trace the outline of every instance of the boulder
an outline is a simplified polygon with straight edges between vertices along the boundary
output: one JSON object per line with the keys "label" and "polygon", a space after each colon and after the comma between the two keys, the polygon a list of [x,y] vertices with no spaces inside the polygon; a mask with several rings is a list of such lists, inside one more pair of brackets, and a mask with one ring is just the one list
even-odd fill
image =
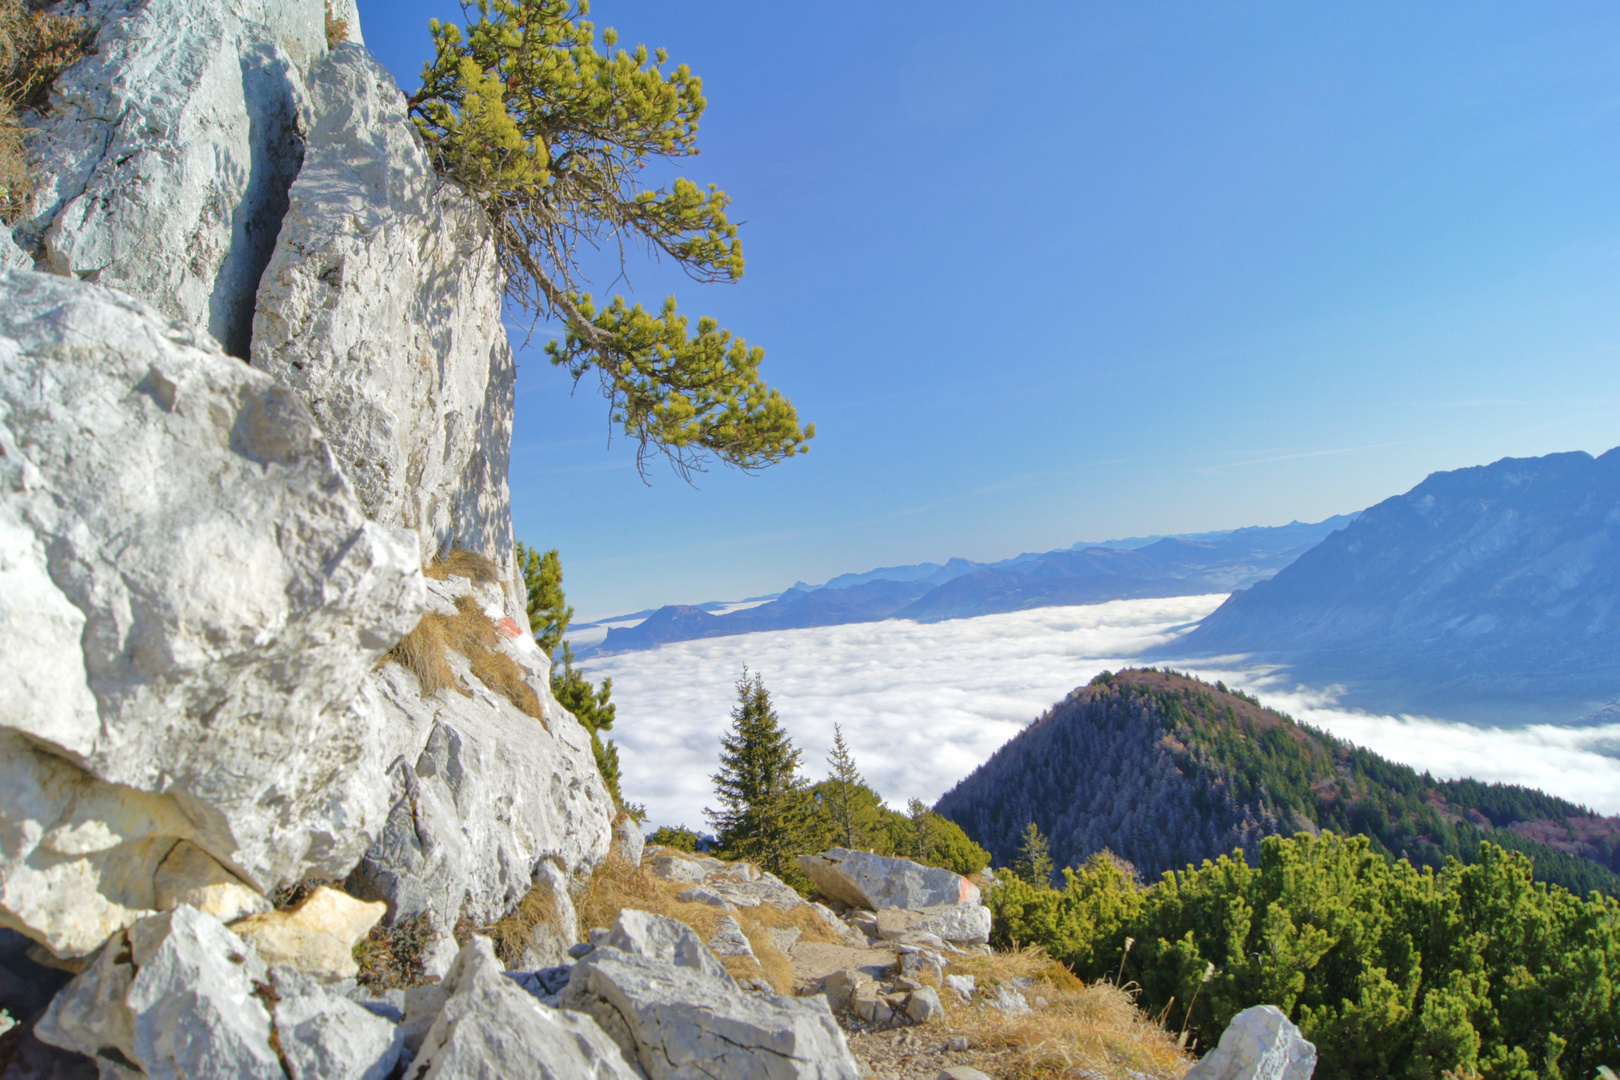
{"label": "boulder", "polygon": [[739,1080],[758,1078],[832,1078],[855,1080],[860,1074],[824,997],[790,998],[764,993],[744,993],[691,928],[670,919],[635,911],[623,911],[608,938],[577,963],[563,997],[564,1006],[591,1014],[652,1080],[722,1076]]}
{"label": "boulder", "polygon": [[273,1018],[280,1055],[290,1080],[384,1080],[393,1073],[403,1052],[403,1032],[394,1024],[358,1004],[329,992],[306,975],[283,968],[271,969],[271,983],[276,995]]}
{"label": "boulder", "polygon": [[655,846],[645,852],[647,870],[655,876],[672,882],[701,883],[725,869],[728,864],[718,859],[703,854],[683,852],[669,847]]}
{"label": "boulder", "polygon": [[922,909],[886,908],[876,912],[876,925],[879,937],[886,940],[900,939],[909,934],[929,933],[949,942],[979,944],[988,942],[992,924],[991,911],[982,904],[946,904]]}
{"label": "boulder", "polygon": [[645,840],[635,820],[625,814],[615,820],[610,855],[633,867],[640,866],[643,853],[645,849]]}
{"label": "boulder", "polygon": [[574,888],[608,853],[615,807],[596,767],[588,732],[550,695],[548,659],[528,634],[516,629],[510,612],[522,606],[502,584],[453,576],[428,582],[430,611],[448,617],[467,596],[502,633],[502,653],[517,666],[542,715],[532,716],[473,676],[468,657],[451,650],[445,657],[457,685],[424,695],[418,677],[391,659],[365,680],[361,696],[375,712],[392,761],[384,791],[392,804],[380,834],[345,881],[345,890],[356,896],[387,902],[391,920],[428,912],[444,942],[463,913],[479,925],[490,925],[513,912],[545,873],[541,864],[549,861]]}
{"label": "boulder", "polygon": [[819,855],[799,857],[799,864],[821,893],[830,899],[852,906],[876,910],[893,907],[920,908],[959,904],[978,905],[981,900],[980,890],[965,878],[949,870],[924,866],[911,861],[841,848],[833,848]]}
{"label": "boulder", "polygon": [[970,1002],[976,990],[976,978],[971,975],[944,975],[944,984],[947,989],[955,993],[962,1002]]}
{"label": "boulder", "polygon": [[[358,45],[343,44],[309,68],[302,167],[287,194],[287,212],[259,287],[252,339],[252,363],[291,386],[322,424],[369,517],[381,524],[415,530],[424,562],[458,548],[483,555],[500,565],[503,580],[515,587],[508,473],[516,369],[502,320],[504,286],[487,217],[474,201],[435,173],[398,87],[385,68]],[[524,604],[514,615],[527,628]]]}
{"label": "boulder", "polygon": [[[29,271],[0,271],[0,825],[15,840],[0,846],[0,923],[23,931],[61,956],[81,956],[158,905],[157,871],[186,840],[257,893],[306,876],[344,874],[381,824],[387,798],[377,720],[356,708],[356,691],[381,654],[415,623],[425,598],[413,537],[368,523],[308,410],[269,377],[224,354],[215,342],[110,289]],[[166,872],[166,900],[190,888]]]}
{"label": "boulder", "polygon": [[1234,1017],[1222,1035],[1217,1048],[1198,1061],[1187,1074],[1186,1080],[1310,1080],[1316,1065],[1316,1048],[1303,1038],[1298,1029],[1281,1010],[1273,1006],[1255,1006],[1241,1012]]}
{"label": "boulder", "polygon": [[207,331],[234,356],[248,357],[258,282],[270,257],[303,152],[297,124],[305,95],[301,67],[326,51],[323,0],[239,0],[201,5],[190,0],[151,0],[138,4],[91,0],[82,8],[99,27],[93,51],[57,77],[46,114],[31,117],[31,170],[38,184],[31,207],[11,236],[38,269],[118,288],[150,304],[169,317]]}
{"label": "boulder", "polygon": [[991,1007],[1009,1016],[1018,1016],[1030,1013],[1031,1009],[1025,996],[1017,990],[1005,985],[997,986],[995,994],[988,1001]]}
{"label": "boulder", "polygon": [[262,960],[326,980],[352,979],[359,973],[353,954],[354,948],[387,912],[385,904],[362,902],[338,890],[321,885],[293,907],[248,917],[230,928],[253,945]]}
{"label": "boulder", "polygon": [[845,968],[830,973],[819,978],[815,983],[815,990],[826,997],[830,1008],[836,1013],[841,1013],[849,1010],[855,997],[864,989],[875,995],[876,991],[875,981],[865,973],[853,968]]}
{"label": "boulder", "polygon": [[474,1078],[534,1077],[543,1080],[636,1080],[637,1075],[617,1046],[588,1015],[544,1006],[504,975],[488,939],[475,937],[458,955],[444,981],[448,997],[421,1044],[410,1074],[428,1080],[468,1080]]}
{"label": "boulder", "polygon": [[936,989],[930,985],[909,992],[904,1006],[905,1014],[913,1023],[922,1024],[940,1022],[944,1020],[944,1009]]}
{"label": "boulder", "polygon": [[231,1077],[286,1080],[271,1041],[271,1018],[264,999],[273,998],[265,965],[254,954],[252,948],[212,917],[185,906],[140,921],[108,942],[94,962],[58,995],[35,1031],[41,1040],[112,1064],[116,1076],[217,1077],[227,1062]]}
{"label": "boulder", "polygon": [[531,970],[554,967],[569,962],[568,951],[578,939],[577,913],[570,894],[569,879],[560,866],[552,859],[542,859],[532,878],[531,891],[519,904],[527,930],[521,953],[513,965],[514,969]]}
{"label": "boulder", "polygon": [[730,916],[725,916],[721,920],[714,934],[708,942],[708,947],[716,956],[723,957],[732,956],[752,960],[756,959],[751,943],[736,919]]}

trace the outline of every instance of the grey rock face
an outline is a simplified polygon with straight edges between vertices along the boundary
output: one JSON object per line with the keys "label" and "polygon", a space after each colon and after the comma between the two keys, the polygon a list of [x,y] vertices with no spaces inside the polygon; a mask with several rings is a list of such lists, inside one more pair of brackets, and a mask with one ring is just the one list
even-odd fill
{"label": "grey rock face", "polygon": [[274,1004],[273,1020],[282,1057],[291,1080],[383,1080],[392,1073],[403,1051],[403,1032],[392,1023],[356,1003],[327,991],[311,977],[281,967],[271,970],[271,983],[280,999]]}
{"label": "grey rock face", "polygon": [[743,992],[692,930],[672,919],[626,910],[604,942],[576,964],[562,1003],[593,1016],[652,1080],[692,1080],[721,1076],[743,1080],[758,1078],[819,1078],[853,1080],[860,1074],[824,997],[794,998]]}
{"label": "grey rock face", "polygon": [[1195,1064],[1187,1074],[1187,1080],[1310,1080],[1316,1065],[1315,1047],[1303,1038],[1295,1025],[1275,1006],[1255,1006],[1236,1015],[1221,1037],[1218,1047]]}
{"label": "grey rock face", "polygon": [[635,821],[627,816],[615,821],[613,829],[612,855],[631,866],[639,866],[645,849],[645,839]]}
{"label": "grey rock face", "polygon": [[17,244],[42,269],[119,288],[191,326],[206,328],[232,355],[247,357],[258,281],[270,257],[302,154],[297,112],[304,95],[300,66],[326,50],[322,0],[253,0],[223,4],[160,0],[140,4],[92,0],[88,14],[100,24],[94,52],[62,73],[54,86],[50,113],[35,121],[33,170],[40,183],[29,216],[13,233]]}
{"label": "grey rock face", "polygon": [[542,916],[533,922],[525,948],[513,967],[525,970],[552,968],[568,962],[568,951],[576,942],[578,934],[577,913],[570,894],[569,877],[553,859],[541,859],[532,877],[532,888],[524,903],[543,910]]}
{"label": "grey rock face", "polygon": [[412,1063],[412,1075],[427,1080],[462,1080],[468,1078],[536,1077],[545,1080],[636,1080],[637,1075],[617,1046],[588,1015],[543,1006],[503,974],[489,939],[475,938],[458,955],[443,983],[449,996]]}
{"label": "grey rock face", "polygon": [[1031,1012],[1030,1006],[1022,993],[1010,987],[1004,985],[998,987],[995,996],[989,1000],[990,1006],[1010,1016],[1024,1015]]}
{"label": "grey rock face", "polygon": [[375,722],[352,708],[357,688],[380,654],[414,624],[425,597],[413,538],[367,522],[307,409],[268,377],[223,354],[214,342],[111,290],[27,271],[0,272],[0,821],[20,840],[0,854],[0,919],[65,956],[82,956],[156,904],[154,873],[180,840],[189,841],[248,884],[263,890],[310,873],[343,874],[380,823],[387,795],[365,768],[381,756]]}
{"label": "grey rock face", "polygon": [[386,70],[358,46],[343,45],[311,67],[303,165],[288,195],[289,208],[259,290],[251,361],[293,387],[317,417],[372,520],[417,531],[424,561],[458,547],[490,557],[511,576],[513,545],[507,479],[515,369],[502,320],[503,285],[486,219],[477,204],[435,174],[405,108],[405,99]]}
{"label": "grey rock face", "polygon": [[940,1022],[944,1017],[944,1010],[936,988],[930,986],[925,986],[911,992],[906,999],[905,1014],[913,1023],[922,1024]]}
{"label": "grey rock face", "polygon": [[428,582],[430,609],[445,615],[456,610],[456,600],[469,595],[506,636],[502,649],[524,672],[544,711],[543,720],[528,715],[472,677],[467,659],[452,651],[447,658],[469,697],[449,688],[425,697],[416,676],[391,661],[367,678],[361,693],[388,745],[391,808],[381,833],[347,880],[347,891],[364,898],[386,900],[394,918],[428,912],[445,937],[464,909],[482,926],[509,914],[534,885],[543,862],[551,861],[572,884],[590,871],[608,853],[615,810],[592,757],[588,733],[550,695],[547,658],[512,619],[519,602],[501,585],[476,585],[462,577]]}
{"label": "grey rock face", "polygon": [[755,956],[751,943],[735,918],[728,916],[722,918],[714,934],[708,943],[709,948],[718,956],[734,956],[754,960]]}
{"label": "grey rock face", "polygon": [[978,905],[981,900],[980,890],[965,878],[946,869],[923,866],[912,861],[834,847],[820,855],[799,857],[799,864],[824,895],[839,902],[873,910],[892,907],[917,908],[959,904]]}
{"label": "grey rock face", "polygon": [[249,946],[214,919],[187,906],[142,920],[107,944],[98,959],[59,995],[36,1030],[42,1041],[91,1056],[115,1066],[114,1075],[189,1078],[217,1078],[223,1065],[231,1076],[264,1080],[286,1080],[270,1042],[271,1018],[254,989],[265,985],[268,974]]}
{"label": "grey rock face", "polygon": [[921,909],[889,908],[878,911],[876,923],[879,936],[886,940],[900,939],[909,934],[932,934],[947,942],[973,944],[987,943],[992,927],[992,915],[988,908],[979,904],[951,904]]}

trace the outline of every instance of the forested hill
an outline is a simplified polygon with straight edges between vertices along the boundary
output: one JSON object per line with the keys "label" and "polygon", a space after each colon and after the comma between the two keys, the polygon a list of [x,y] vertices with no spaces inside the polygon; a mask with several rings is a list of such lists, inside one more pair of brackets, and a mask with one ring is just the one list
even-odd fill
{"label": "forested hill", "polygon": [[1048,838],[1056,866],[1073,866],[1105,847],[1131,862],[1148,878],[1241,848],[1254,860],[1263,836],[1324,829],[1369,835],[1377,849],[1417,864],[1440,866],[1446,857],[1476,858],[1481,838],[1534,856],[1537,876],[1583,894],[1594,888],[1620,897],[1620,821],[1530,789],[1471,781],[1441,782],[1261,707],[1253,698],[1180,675],[1152,669],[1105,673],[1071,693],[945,795],[935,808],[993,854],[997,867],[1013,863],[1027,822],[1034,821]]}

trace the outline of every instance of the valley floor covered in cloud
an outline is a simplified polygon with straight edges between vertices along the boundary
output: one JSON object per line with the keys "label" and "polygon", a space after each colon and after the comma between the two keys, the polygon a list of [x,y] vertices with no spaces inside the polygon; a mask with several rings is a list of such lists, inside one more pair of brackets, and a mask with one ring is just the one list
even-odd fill
{"label": "valley floor covered in cloud", "polygon": [[[1172,640],[1225,599],[1214,595],[1049,608],[932,623],[899,620],[703,639],[591,659],[585,667],[594,677],[611,676],[619,717],[611,736],[620,746],[626,798],[647,804],[651,824],[682,824],[703,829],[702,807],[712,803],[711,782],[742,666],[761,673],[813,779],[824,776],[835,723],[839,723],[869,783],[898,809],[913,795],[931,803],[1065,693],[1106,669],[1120,669],[1149,648]],[[1430,718],[1379,716],[1335,707],[1331,695],[1294,686],[1270,671],[1204,663],[1171,666],[1252,691],[1268,706],[1441,778],[1465,776],[1534,786],[1609,813],[1620,812],[1620,759],[1600,752],[1620,744],[1620,727],[1485,729]]]}

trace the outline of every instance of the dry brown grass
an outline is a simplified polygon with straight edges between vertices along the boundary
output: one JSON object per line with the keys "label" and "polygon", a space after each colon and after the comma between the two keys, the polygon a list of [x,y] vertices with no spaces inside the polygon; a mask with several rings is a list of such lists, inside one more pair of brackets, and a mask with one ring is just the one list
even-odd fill
{"label": "dry brown grass", "polygon": [[507,969],[516,967],[527,947],[536,928],[542,926],[559,926],[561,915],[554,895],[548,885],[540,885],[530,889],[512,912],[488,928],[479,929],[479,933],[491,938],[497,955]]}
{"label": "dry brown grass", "polygon": [[461,684],[448,660],[444,617],[433,613],[429,613],[385,655],[384,660],[393,660],[418,677],[422,697],[431,697],[443,689],[451,688],[465,695],[469,693]]}
{"label": "dry brown grass", "polygon": [[334,14],[331,4],[327,3],[325,10],[325,36],[329,48],[335,48],[347,38],[349,27],[347,20],[337,18]]}
{"label": "dry brown grass", "polygon": [[[545,724],[544,711],[538,694],[528,683],[528,673],[504,650],[500,632],[471,595],[458,597],[456,613],[448,615],[432,612],[425,614],[414,628],[382,658],[395,661],[417,676],[424,697],[430,697],[445,688],[469,697],[473,693],[456,674],[447,657],[451,650],[468,659],[472,676],[508,700],[521,711]],[[424,571],[429,577],[468,576],[477,573],[497,574],[493,562],[465,551],[455,553]]]}
{"label": "dry brown grass", "polygon": [[[1006,1077],[1021,1080],[1048,1080],[1099,1075],[1125,1078],[1131,1071],[1157,1076],[1181,1076],[1192,1061],[1177,1045],[1175,1036],[1138,1009],[1132,994],[1105,982],[1086,984],[1037,947],[985,956],[951,957],[953,971],[975,975],[982,992],[1017,979],[1033,979],[1033,985],[1019,988],[1034,1010],[1023,1017],[1009,1017],[979,1001],[967,1006],[952,994],[941,994],[947,1008],[947,1025],[956,1033],[965,1034],[974,1047],[994,1054]],[[1046,1006],[1036,1005],[1036,998],[1045,998]]]}
{"label": "dry brown grass", "polygon": [[453,576],[465,577],[475,584],[495,584],[501,581],[500,571],[496,564],[485,556],[461,549],[454,549],[446,555],[437,558],[423,570],[424,576],[441,581]]}
{"label": "dry brown grass", "polygon": [[0,0],[0,220],[12,224],[26,209],[33,187],[27,164],[26,133],[18,118],[22,110],[44,107],[50,86],[62,70],[87,53],[93,41],[93,30],[82,20],[32,11],[25,0]]}
{"label": "dry brown grass", "polygon": [[[585,891],[576,901],[581,931],[612,926],[620,911],[627,909],[641,910],[672,918],[691,926],[706,943],[713,937],[727,911],[709,905],[679,901],[678,894],[690,884],[663,880],[642,868],[611,857],[598,867]],[[807,905],[789,911],[763,904],[752,908],[738,908],[734,915],[758,958],[757,964],[740,957],[724,957],[721,962],[738,978],[765,978],[780,993],[793,994],[793,977],[789,957],[778,947],[768,931],[797,928],[804,940],[837,944],[838,938]]]}

